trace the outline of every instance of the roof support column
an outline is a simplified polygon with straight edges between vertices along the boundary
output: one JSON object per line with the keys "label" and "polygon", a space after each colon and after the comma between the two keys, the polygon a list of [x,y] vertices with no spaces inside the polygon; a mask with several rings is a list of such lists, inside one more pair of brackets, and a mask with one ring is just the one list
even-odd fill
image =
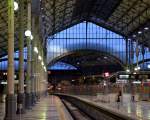
{"label": "roof support column", "polygon": [[44,95],[47,96],[47,92],[48,84],[47,73],[47,69],[46,64],[47,66],[46,61],[46,59],[47,61],[46,56],[44,51],[43,57],[44,65],[43,70],[43,74],[44,84],[43,82],[44,90]]}
{"label": "roof support column", "polygon": [[126,36],[125,40],[126,46],[126,71],[128,71],[129,73],[130,69],[129,56],[130,56],[129,53],[130,55],[129,48],[129,40]]}
{"label": "roof support column", "polygon": [[38,59],[38,71],[39,75],[38,80],[38,86],[39,100],[43,92],[43,83],[42,85],[43,79],[43,67],[44,69],[42,62],[43,64],[43,47],[41,43],[40,38],[38,42],[39,46],[39,51],[40,49],[39,53],[40,59]]}
{"label": "roof support column", "polygon": [[[41,51],[40,47],[39,47],[39,41],[38,42],[39,55],[38,55],[38,59],[37,59],[37,74],[38,76],[37,76],[37,98],[38,98],[38,101],[40,99],[40,69],[41,69],[41,62],[39,58],[40,58],[39,56],[40,56],[40,51]],[[39,39],[38,39],[39,40]]]}
{"label": "roof support column", "polygon": [[40,98],[40,85],[39,87],[40,81],[40,73],[39,68],[40,70],[40,63],[38,59],[38,63],[37,61],[38,65],[37,67],[38,71],[37,84],[37,95],[38,101]]}
{"label": "roof support column", "polygon": [[34,35],[32,42],[32,52],[31,50],[32,56],[31,71],[32,76],[31,81],[31,90],[32,98],[31,103],[32,101],[32,106],[34,106],[36,101],[36,84],[35,83],[36,79],[35,75],[35,71],[36,67],[35,69],[36,63],[35,64],[36,60],[36,53],[34,52],[35,42],[36,42],[35,39],[35,16],[33,16],[32,19],[32,27],[33,37]]}
{"label": "roof support column", "polygon": [[33,101],[31,102],[36,103],[38,100],[38,75],[39,77],[38,68],[39,65],[38,60],[38,56],[39,52],[40,52],[38,47],[39,35],[38,30],[39,32],[39,23],[38,19],[40,19],[37,17],[40,17],[35,15],[35,14],[33,14],[32,19],[32,30],[33,34],[34,38],[33,36],[32,47],[32,99]]}
{"label": "roof support column", "polygon": [[7,0],[8,4],[8,69],[7,84],[8,82],[7,86],[7,90],[6,105],[5,118],[3,119],[8,120],[15,120],[16,118],[16,98],[14,92],[14,0]]}
{"label": "roof support column", "polygon": [[46,91],[47,87],[45,86],[46,84],[45,71],[45,58],[43,49],[42,47],[42,52],[43,64],[41,64],[42,68],[41,66],[42,70],[41,68],[41,75],[42,73],[41,78],[42,76],[41,81],[42,90],[41,91],[43,96],[45,96]]}
{"label": "roof support column", "polygon": [[31,105],[34,106],[34,57],[33,44],[33,40],[32,42],[31,45],[32,43],[31,48],[31,53],[32,55],[31,60],[32,58],[31,63]]}
{"label": "roof support column", "polygon": [[[46,70],[44,72],[44,81],[45,79],[44,84],[44,91],[46,97],[48,93],[47,94],[48,90],[47,92],[48,87],[48,83],[47,74],[47,67]],[[46,65],[46,63],[44,64]],[[47,66],[45,66],[45,67],[46,67]]]}
{"label": "roof support column", "polygon": [[129,39],[125,38],[126,46],[126,64],[128,68],[128,40]]}
{"label": "roof support column", "polygon": [[[41,56],[41,60],[39,62],[39,76],[40,74],[39,79],[39,97],[41,97],[42,87],[42,83],[41,85],[42,81],[42,71],[43,67],[41,63],[42,63],[43,58],[42,53],[43,49],[42,48],[41,41],[39,41],[39,47],[40,51],[39,55]],[[39,40],[41,40],[40,38]]]}
{"label": "roof support column", "polygon": [[[27,70],[26,83],[27,87],[26,85],[26,105],[25,105],[27,109],[30,109],[31,107],[31,41],[30,37],[31,36],[27,37]],[[31,30],[31,0],[26,1],[29,3],[27,3],[28,11],[27,24],[27,28],[30,32]]]}
{"label": "roof support column", "polygon": [[25,106],[25,101],[24,86],[24,22],[23,24],[24,20],[23,22],[24,14],[23,16],[24,10],[24,0],[20,0],[19,3],[20,8],[19,11],[19,92],[17,98],[17,113],[20,114],[25,113],[25,108],[24,110]]}
{"label": "roof support column", "polygon": [[35,67],[34,72],[35,80],[34,85],[35,83],[35,103],[38,99],[38,55],[39,51],[37,47],[37,45],[38,35],[36,34],[34,34],[35,37],[33,45],[34,45],[34,50],[36,47],[37,51],[37,52],[34,57],[35,59],[34,64],[35,62],[35,66],[33,67]]}

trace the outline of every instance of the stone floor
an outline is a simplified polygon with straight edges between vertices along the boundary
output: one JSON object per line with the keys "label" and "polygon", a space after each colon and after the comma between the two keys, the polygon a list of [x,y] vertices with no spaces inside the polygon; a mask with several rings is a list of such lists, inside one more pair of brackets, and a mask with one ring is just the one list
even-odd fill
{"label": "stone floor", "polygon": [[[22,115],[17,115],[17,120],[70,120],[72,119],[68,117],[70,117],[62,103],[61,103],[59,98],[55,96],[49,96],[45,98],[41,98],[40,102],[37,103],[36,106],[35,106],[30,110],[26,110],[26,113]],[[0,105],[0,120],[3,120],[4,116],[4,105],[2,102]]]}
{"label": "stone floor", "polygon": [[96,99],[98,97],[94,96],[79,96],[81,97],[87,100],[87,99],[94,102],[95,103],[99,105],[107,108],[110,109],[114,110],[119,111],[129,116],[132,116],[138,118],[140,120],[150,120],[150,102],[146,101],[132,102],[131,101],[119,103],[115,102],[110,102],[106,103],[99,101]]}
{"label": "stone floor", "polygon": [[5,113],[4,115],[5,111],[5,104],[4,103],[0,103],[0,120],[3,120]]}
{"label": "stone floor", "polygon": [[[47,96],[49,97],[41,98],[40,102],[37,103],[31,110],[27,110],[25,114],[17,116],[17,120],[71,120],[71,117],[70,117],[68,112],[63,105],[58,97],[54,96]],[[96,97],[97,96],[79,96],[85,99],[87,99],[94,102],[95,103],[101,106],[114,110],[124,112],[122,113],[129,115],[127,116],[132,116],[136,117],[140,120],[150,120],[150,102],[143,101],[137,102],[122,102],[124,103],[111,102],[105,103],[97,100]],[[5,105],[4,103],[0,103],[0,120],[3,120],[5,114],[4,114],[5,109]]]}

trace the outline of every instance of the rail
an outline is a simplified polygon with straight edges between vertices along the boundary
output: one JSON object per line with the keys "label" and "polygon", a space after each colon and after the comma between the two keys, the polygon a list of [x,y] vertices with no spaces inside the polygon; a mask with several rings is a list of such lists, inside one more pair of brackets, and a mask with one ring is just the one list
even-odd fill
{"label": "rail", "polygon": [[89,101],[76,96],[63,94],[54,94],[60,97],[62,99],[66,100],[71,103],[78,108],[87,115],[91,118],[95,120],[137,120],[137,118],[131,117],[128,116],[123,114],[123,113],[113,110],[108,109],[102,106],[97,105],[92,102]]}

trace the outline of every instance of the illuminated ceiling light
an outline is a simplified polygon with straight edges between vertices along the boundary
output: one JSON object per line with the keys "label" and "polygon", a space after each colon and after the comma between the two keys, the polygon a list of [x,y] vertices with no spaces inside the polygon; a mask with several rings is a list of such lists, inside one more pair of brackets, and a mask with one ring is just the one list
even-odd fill
{"label": "illuminated ceiling light", "polygon": [[129,41],[132,39],[128,38],[128,42]]}
{"label": "illuminated ceiling light", "polygon": [[148,63],[147,68],[150,69],[150,64],[149,65]]}
{"label": "illuminated ceiling light", "polygon": [[6,82],[1,82],[1,84],[6,85],[8,83]]}
{"label": "illuminated ceiling light", "polygon": [[107,59],[109,57],[105,56],[104,55],[104,59]]}
{"label": "illuminated ceiling light", "polygon": [[44,65],[44,69],[46,73],[46,67]]}
{"label": "illuminated ceiling light", "polygon": [[139,65],[137,68],[139,71],[141,69]]}
{"label": "illuminated ceiling light", "polygon": [[31,34],[30,39],[33,40],[33,36]]}
{"label": "illuminated ceiling light", "polygon": [[136,67],[133,69],[136,71],[139,69]]}
{"label": "illuminated ceiling light", "polygon": [[18,78],[17,77],[17,75],[14,75],[14,79]]}
{"label": "illuminated ceiling light", "polygon": [[17,2],[15,0],[14,2],[14,10],[17,11],[19,7]]}
{"label": "illuminated ceiling light", "polygon": [[41,56],[38,56],[38,59],[41,60],[42,60]]}
{"label": "illuminated ceiling light", "polygon": [[44,66],[43,60],[41,64],[43,65],[41,66]]}
{"label": "illuminated ceiling light", "polygon": [[142,31],[138,31],[138,34],[142,34]]}
{"label": "illuminated ceiling light", "polygon": [[148,30],[150,28],[146,27],[145,26],[144,30]]}
{"label": "illuminated ceiling light", "polygon": [[34,53],[35,51],[38,55],[38,51],[37,47],[34,47]]}
{"label": "illuminated ceiling light", "polygon": [[126,69],[126,72],[130,72],[130,69]]}
{"label": "illuminated ceiling light", "polygon": [[136,74],[136,72],[132,73],[135,74]]}
{"label": "illuminated ceiling light", "polygon": [[106,86],[106,81],[104,81],[103,85]]}
{"label": "illuminated ceiling light", "polygon": [[133,37],[135,38],[136,36],[134,33]]}
{"label": "illuminated ceiling light", "polygon": [[25,32],[25,36],[28,37],[32,36],[31,35],[31,31],[30,30],[26,30]]}
{"label": "illuminated ceiling light", "polygon": [[4,72],[3,75],[7,75],[7,72]]}

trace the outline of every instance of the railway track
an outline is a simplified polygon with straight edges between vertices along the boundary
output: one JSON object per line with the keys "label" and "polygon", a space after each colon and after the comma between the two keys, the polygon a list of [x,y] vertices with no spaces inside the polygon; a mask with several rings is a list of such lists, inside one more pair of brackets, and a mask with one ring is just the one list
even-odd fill
{"label": "railway track", "polygon": [[92,102],[89,101],[76,96],[63,94],[54,94],[58,96],[59,96],[62,101],[74,120],[138,120],[137,118],[133,117],[130,116],[130,117],[125,114],[122,113],[118,111],[111,110],[101,106],[98,106]]}
{"label": "railway track", "polygon": [[62,100],[62,101],[69,112],[74,120],[94,120],[91,118],[85,113],[75,106],[69,102],[63,99]]}

